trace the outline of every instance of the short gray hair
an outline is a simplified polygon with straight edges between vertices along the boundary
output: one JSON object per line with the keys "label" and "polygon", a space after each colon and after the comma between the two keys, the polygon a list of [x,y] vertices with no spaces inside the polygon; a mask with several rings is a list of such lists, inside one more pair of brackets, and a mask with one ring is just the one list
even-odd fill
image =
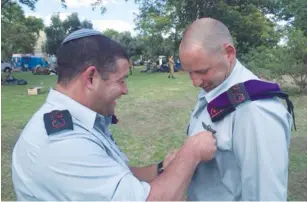
{"label": "short gray hair", "polygon": [[228,44],[234,45],[232,37],[230,32],[226,25],[225,25],[221,22],[215,19],[209,18],[205,19],[201,19],[197,20],[190,26],[186,30],[183,35],[183,40],[187,40],[193,43],[201,43],[205,50],[210,51],[217,51],[221,50],[221,46],[225,43],[230,43]]}

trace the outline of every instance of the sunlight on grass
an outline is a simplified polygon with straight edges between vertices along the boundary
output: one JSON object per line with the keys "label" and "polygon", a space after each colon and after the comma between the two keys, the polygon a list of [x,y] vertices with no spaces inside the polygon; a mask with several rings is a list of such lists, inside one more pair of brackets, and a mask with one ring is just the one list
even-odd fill
{"label": "sunlight on grass", "polygon": [[[111,127],[116,141],[120,147],[129,157],[132,165],[147,165],[162,160],[165,155],[171,150],[181,146],[185,138],[186,129],[191,111],[194,107],[199,89],[193,87],[188,75],[182,72],[175,74],[176,79],[168,79],[166,73],[140,73],[139,68],[127,79],[127,83],[129,90],[129,94],[121,97],[117,104],[116,113],[119,119],[119,123]],[[55,76],[32,75],[32,73],[14,73],[15,77],[28,80],[29,85],[23,86],[2,86],[2,175],[2,200],[15,200],[12,187],[10,171],[11,167],[11,155],[12,149],[22,129],[32,115],[42,105],[46,98],[49,88],[55,86],[56,78]],[[296,107],[295,109],[298,131],[293,131],[292,138],[290,158],[289,195],[289,200],[302,200],[307,198],[306,192],[307,188],[307,128],[306,124],[307,118],[307,95],[293,95],[291,98]],[[37,96],[27,96],[27,88],[39,85],[44,87],[45,93]]]}

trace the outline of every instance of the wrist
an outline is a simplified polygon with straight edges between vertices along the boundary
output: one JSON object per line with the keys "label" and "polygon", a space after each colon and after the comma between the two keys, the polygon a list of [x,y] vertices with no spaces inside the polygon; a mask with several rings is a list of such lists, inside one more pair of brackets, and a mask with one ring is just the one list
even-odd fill
{"label": "wrist", "polygon": [[164,170],[164,168],[163,161],[162,161],[158,163],[157,166],[157,174],[160,175]]}
{"label": "wrist", "polygon": [[201,161],[201,157],[198,151],[195,146],[195,143],[189,139],[185,142],[185,143],[182,148],[183,152],[187,154],[191,159],[192,160],[197,164]]}

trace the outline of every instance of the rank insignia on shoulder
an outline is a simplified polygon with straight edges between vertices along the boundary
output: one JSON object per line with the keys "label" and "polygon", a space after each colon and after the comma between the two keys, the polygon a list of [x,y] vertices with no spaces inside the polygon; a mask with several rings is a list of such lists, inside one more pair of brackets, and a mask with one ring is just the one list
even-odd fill
{"label": "rank insignia on shoulder", "polygon": [[73,130],[73,126],[72,117],[69,111],[67,110],[61,110],[63,111],[58,110],[54,110],[50,112],[45,114],[44,115],[44,120],[45,128],[47,132],[48,135],[66,130]]}
{"label": "rank insignia on shoulder", "polygon": [[213,123],[222,120],[226,116],[236,110],[237,106],[247,101],[252,101],[266,99],[276,97],[283,99],[286,101],[289,113],[292,114],[294,126],[295,130],[296,130],[294,111],[294,106],[292,102],[289,98],[289,95],[281,90],[279,84],[277,83],[268,82],[260,80],[249,80],[243,83],[239,83],[233,86],[226,91],[221,94],[209,103],[207,109]]}

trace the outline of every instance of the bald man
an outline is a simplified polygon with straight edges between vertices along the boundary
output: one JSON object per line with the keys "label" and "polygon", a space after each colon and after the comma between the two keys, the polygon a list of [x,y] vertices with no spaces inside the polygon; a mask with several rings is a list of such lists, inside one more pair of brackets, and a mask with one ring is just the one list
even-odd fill
{"label": "bald man", "polygon": [[[190,117],[190,120],[186,135],[191,136],[204,129],[215,133],[218,150],[213,161],[200,163],[195,172],[188,189],[188,200],[210,200],[215,201],[230,200],[256,200],[260,201],[267,200],[283,201],[287,200],[288,167],[288,150],[290,139],[292,122],[291,109],[289,113],[279,99],[264,93],[258,99],[253,94],[262,87],[266,90],[273,89],[277,95],[281,94],[277,84],[269,83],[261,83],[257,76],[242,65],[236,57],[236,52],[230,32],[224,24],[214,19],[208,18],[203,18],[192,23],[185,32],[179,49],[180,59],[184,70],[188,72],[195,87],[201,88],[196,105]],[[251,100],[246,99],[249,95]],[[226,103],[224,107],[221,103]]]}

